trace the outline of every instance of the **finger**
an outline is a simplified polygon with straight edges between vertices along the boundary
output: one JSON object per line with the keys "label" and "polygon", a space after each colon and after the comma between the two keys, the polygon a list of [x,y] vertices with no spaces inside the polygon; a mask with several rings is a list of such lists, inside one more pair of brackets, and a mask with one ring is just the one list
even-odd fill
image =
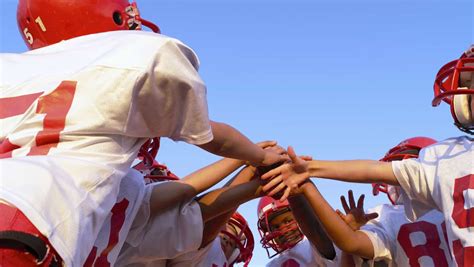
{"label": "finger", "polygon": [[357,209],[364,210],[363,208],[365,196],[363,193],[359,198],[357,204]]}
{"label": "finger", "polygon": [[282,158],[278,161],[283,162],[290,162],[291,159],[290,158],[287,153],[282,154],[280,155],[281,157]]}
{"label": "finger", "polygon": [[286,149],[278,145],[274,146],[268,149],[271,149],[275,151],[276,153],[281,154],[285,154],[287,153]]}
{"label": "finger", "polygon": [[265,148],[269,147],[274,146],[278,143],[277,142],[273,140],[266,140],[268,141],[264,141],[257,143],[258,146],[264,149]]}
{"label": "finger", "polygon": [[335,212],[342,218],[344,217],[344,214],[338,209],[337,208]]}
{"label": "finger", "polygon": [[278,201],[283,202],[287,199],[290,194],[290,190],[291,192],[290,188],[286,188],[283,195],[280,199],[280,200]]}
{"label": "finger", "polygon": [[268,193],[267,194],[267,195],[272,196],[276,194],[282,190],[285,189],[286,185],[287,184],[281,183],[279,184]]}
{"label": "finger", "polygon": [[282,165],[269,171],[262,175],[261,174],[261,179],[263,179],[264,180],[281,174],[281,172],[286,165],[287,164],[282,164]]}
{"label": "finger", "polygon": [[298,157],[300,157],[300,158],[306,161],[310,161],[313,160],[312,156],[304,155]]}
{"label": "finger", "polygon": [[350,208],[352,209],[356,208],[355,202],[352,190],[349,190],[348,195]]}
{"label": "finger", "polygon": [[293,162],[296,162],[298,160],[298,156],[296,155],[295,151],[292,146],[289,146],[288,149],[288,155]]}
{"label": "finger", "polygon": [[350,210],[349,206],[348,205],[344,196],[342,196],[340,197],[341,203],[346,214],[349,214]]}
{"label": "finger", "polygon": [[282,177],[280,175],[276,177],[271,180],[266,184],[262,187],[262,189],[265,193],[266,192],[274,187],[279,183],[282,181]]}
{"label": "finger", "polygon": [[374,219],[378,217],[378,214],[374,212],[375,213],[366,214],[365,217],[367,221]]}

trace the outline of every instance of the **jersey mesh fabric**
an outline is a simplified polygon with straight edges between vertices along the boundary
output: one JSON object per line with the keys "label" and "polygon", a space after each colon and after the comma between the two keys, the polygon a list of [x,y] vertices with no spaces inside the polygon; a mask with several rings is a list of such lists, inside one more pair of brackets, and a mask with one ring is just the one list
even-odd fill
{"label": "jersey mesh fabric", "polygon": [[421,262],[422,266],[452,266],[449,249],[444,236],[444,217],[439,211],[433,210],[430,211],[416,221],[410,222],[405,215],[403,205],[394,205],[384,204],[368,210],[369,213],[375,212],[379,214],[378,218],[372,220],[361,229],[371,240],[374,247],[374,260],[378,261],[383,260],[391,266],[410,266],[411,262]]}
{"label": "jersey mesh fabric", "polygon": [[409,200],[404,202],[406,216],[412,221],[418,219],[430,209],[437,209],[443,213],[447,228],[447,237],[453,259],[460,265],[469,265],[468,262],[474,260],[474,220],[470,219],[473,213],[474,195],[474,139],[465,136],[450,138],[421,150],[419,158],[392,162],[394,173],[402,188],[404,196]]}
{"label": "jersey mesh fabric", "polygon": [[161,136],[194,144],[202,144],[213,140],[208,116],[205,85],[197,73],[199,62],[193,51],[177,40],[153,33],[136,31],[118,31],[83,36],[22,54],[0,54],[3,74],[0,79],[0,139],[2,143],[0,167],[2,174],[0,181],[0,197],[19,208],[28,218],[51,242],[68,266],[82,266],[93,246],[100,228],[116,201],[120,182],[127,172],[140,147],[147,138]]}

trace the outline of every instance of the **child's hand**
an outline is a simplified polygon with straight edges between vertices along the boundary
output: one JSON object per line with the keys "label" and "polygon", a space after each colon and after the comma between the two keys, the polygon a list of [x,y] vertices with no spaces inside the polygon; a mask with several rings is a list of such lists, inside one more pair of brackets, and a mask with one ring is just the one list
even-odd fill
{"label": "child's hand", "polygon": [[349,205],[348,205],[344,196],[341,196],[341,203],[343,207],[346,214],[343,214],[340,210],[336,210],[336,212],[347,225],[354,231],[358,230],[369,221],[378,217],[377,213],[366,214],[364,210],[363,205],[365,195],[363,194],[360,196],[357,202],[357,206],[356,206],[352,190],[349,190],[348,195],[349,201]]}
{"label": "child's hand", "polygon": [[264,149],[264,153],[265,152],[263,161],[258,165],[262,166],[268,166],[272,165],[276,163],[288,161],[290,159],[289,158],[284,149],[278,146],[272,146],[274,147],[269,147]]}
{"label": "child's hand", "polygon": [[272,147],[277,145],[277,141],[272,141],[274,140],[270,141],[262,141],[255,144],[263,149],[267,148],[268,147]]}
{"label": "child's hand", "polygon": [[263,149],[265,153],[263,161],[259,164],[256,165],[249,162],[244,163],[247,165],[251,165],[256,167],[259,166],[269,166],[289,160],[289,158],[286,151],[283,147],[279,146],[276,141],[262,141],[255,144]]}
{"label": "child's hand", "polygon": [[284,190],[280,201],[284,201],[290,194],[292,190],[298,190],[298,186],[305,181],[309,179],[308,166],[307,160],[310,160],[310,157],[298,157],[292,147],[288,147],[288,154],[291,160],[291,162],[282,165],[266,173],[260,177],[264,180],[267,179],[272,178],[263,188],[267,195],[272,196],[278,192]]}

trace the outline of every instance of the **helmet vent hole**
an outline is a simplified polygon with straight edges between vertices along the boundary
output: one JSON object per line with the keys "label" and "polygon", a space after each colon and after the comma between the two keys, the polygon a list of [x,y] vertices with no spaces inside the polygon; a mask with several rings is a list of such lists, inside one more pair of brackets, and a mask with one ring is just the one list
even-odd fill
{"label": "helmet vent hole", "polygon": [[30,17],[27,17],[26,20],[29,25],[30,22]]}
{"label": "helmet vent hole", "polygon": [[114,22],[118,25],[122,25],[123,23],[123,21],[121,13],[117,11],[116,10],[113,14],[113,18]]}

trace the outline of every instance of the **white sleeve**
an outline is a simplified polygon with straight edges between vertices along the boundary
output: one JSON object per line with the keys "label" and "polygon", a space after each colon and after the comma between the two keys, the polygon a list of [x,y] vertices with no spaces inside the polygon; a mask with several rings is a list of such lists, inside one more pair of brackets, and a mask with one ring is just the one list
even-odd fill
{"label": "white sleeve", "polygon": [[208,113],[206,86],[200,77],[197,71],[199,63],[196,55],[191,49],[177,40],[171,38],[159,47],[154,59],[150,59],[151,63],[148,72],[137,80],[133,92],[131,108],[126,131],[132,135],[152,137],[157,136],[168,137],[175,141],[183,141],[193,144],[205,144],[213,139]]}
{"label": "white sleeve", "polygon": [[147,186],[147,194],[145,200],[148,202],[141,211],[141,216],[137,217],[127,239],[127,251],[121,251],[124,257],[133,256],[134,259],[141,259],[148,261],[159,259],[170,259],[187,252],[197,250],[201,244],[203,229],[202,215],[199,205],[196,201],[192,201],[181,206],[175,206],[160,214],[154,216],[150,215],[149,208],[149,203],[153,184]]}
{"label": "white sleeve", "polygon": [[414,221],[432,209],[437,208],[432,196],[433,192],[430,186],[434,181],[429,181],[423,166],[419,161],[419,159],[408,159],[400,161],[392,161],[392,169],[402,189],[403,202],[406,216],[410,221]]}
{"label": "white sleeve", "polygon": [[362,227],[360,231],[367,235],[371,242],[373,247],[374,252],[374,256],[373,260],[377,261],[380,260],[391,261],[392,259],[390,244],[390,239],[387,235],[386,231],[381,227],[374,224],[367,224]]}

